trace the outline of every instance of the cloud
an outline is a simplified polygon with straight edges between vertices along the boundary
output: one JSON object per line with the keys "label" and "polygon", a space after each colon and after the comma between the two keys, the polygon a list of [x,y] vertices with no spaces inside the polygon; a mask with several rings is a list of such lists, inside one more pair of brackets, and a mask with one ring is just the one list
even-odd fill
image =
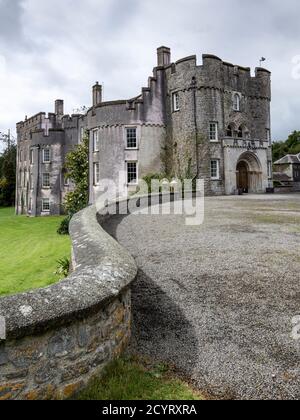
{"label": "cloud", "polygon": [[267,58],[266,66],[272,71],[273,95],[272,109],[273,135],[275,139],[284,139],[293,129],[299,129],[298,115],[300,107],[300,97],[297,93],[300,86],[300,81],[292,78],[292,57],[300,54],[298,43],[300,34],[299,19],[300,12],[297,0],[254,0],[246,3],[239,0],[150,0],[13,0],[0,0],[0,13],[2,22],[0,29],[0,129],[14,126],[16,121],[42,110],[51,112],[55,98],[64,97],[68,113],[82,105],[91,105],[91,87],[96,80],[104,84],[104,96],[107,100],[132,97],[139,93],[156,63],[156,48],[164,43],[171,47],[174,61],[189,54],[197,54],[200,63],[202,53],[213,53],[228,61],[253,68],[258,65],[261,55]]}

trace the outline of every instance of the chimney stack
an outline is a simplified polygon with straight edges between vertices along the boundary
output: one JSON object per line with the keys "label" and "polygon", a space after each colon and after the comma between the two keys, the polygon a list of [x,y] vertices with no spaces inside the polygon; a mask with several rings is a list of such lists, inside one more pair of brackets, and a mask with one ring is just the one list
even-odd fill
{"label": "chimney stack", "polygon": [[99,85],[99,82],[95,82],[97,83],[93,86],[93,106],[95,106],[99,105],[102,101],[102,87],[103,86]]}
{"label": "chimney stack", "polygon": [[64,116],[64,101],[62,100],[56,100],[55,103],[55,115],[58,116],[62,116],[60,117]]}
{"label": "chimney stack", "polygon": [[171,52],[170,48],[162,46],[163,47],[161,47],[157,49],[158,65],[159,67],[171,65]]}

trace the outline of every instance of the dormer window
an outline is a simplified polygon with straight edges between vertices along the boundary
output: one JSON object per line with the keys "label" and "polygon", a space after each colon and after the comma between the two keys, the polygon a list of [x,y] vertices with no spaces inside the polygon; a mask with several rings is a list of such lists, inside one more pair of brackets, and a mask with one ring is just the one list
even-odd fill
{"label": "dormer window", "polygon": [[240,111],[240,98],[239,94],[235,93],[237,94],[234,94],[233,101],[233,107],[234,111]]}

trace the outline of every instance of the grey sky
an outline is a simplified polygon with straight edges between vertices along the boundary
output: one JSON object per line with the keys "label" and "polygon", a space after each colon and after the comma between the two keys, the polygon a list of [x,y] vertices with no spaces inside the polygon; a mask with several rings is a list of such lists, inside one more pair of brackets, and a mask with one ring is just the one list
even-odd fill
{"label": "grey sky", "polygon": [[273,94],[272,113],[273,139],[286,139],[289,133],[295,129],[300,129],[300,79],[292,77],[293,57],[300,55],[300,6],[298,0],[254,0],[250,1],[232,0],[42,0],[0,0],[0,130],[14,127],[16,122],[40,111],[52,111],[55,98],[65,99],[66,111],[70,112],[82,105],[90,106],[91,100],[91,87],[96,80],[104,84],[104,100],[134,97],[139,93],[141,87],[145,85],[156,63],[156,48],[162,44],[172,48],[173,61],[188,55],[197,54],[199,64],[203,53],[216,54],[226,61],[254,68],[262,55],[268,59],[264,65],[272,71]]}

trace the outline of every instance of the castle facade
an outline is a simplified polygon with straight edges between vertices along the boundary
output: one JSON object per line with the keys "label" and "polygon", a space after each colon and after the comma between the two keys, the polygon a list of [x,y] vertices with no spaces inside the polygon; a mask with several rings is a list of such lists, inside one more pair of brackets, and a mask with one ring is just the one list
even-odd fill
{"label": "castle facade", "polygon": [[272,183],[271,126],[270,122],[271,78],[270,72],[262,68],[256,68],[254,77],[250,69],[227,63],[213,55],[203,55],[202,64],[198,66],[196,56],[189,56],[172,64],[170,48],[160,47],[157,51],[157,64],[148,80],[148,84],[137,97],[127,100],[104,102],[102,98],[102,87],[98,83],[92,88],[93,105],[84,115],[64,116],[63,101],[56,101],[54,114],[42,113],[17,124],[18,146],[16,209],[18,214],[23,213],[33,215],[61,214],[65,194],[74,187],[65,176],[64,165],[66,154],[76,146],[87,132],[90,139],[89,164],[90,168],[90,203],[95,202],[99,184],[102,179],[108,179],[118,185],[118,194],[124,196],[137,188],[139,180],[148,174],[165,173],[173,177],[194,179],[201,178],[205,180],[205,194],[210,195],[230,195],[238,192],[253,193],[263,193]]}

